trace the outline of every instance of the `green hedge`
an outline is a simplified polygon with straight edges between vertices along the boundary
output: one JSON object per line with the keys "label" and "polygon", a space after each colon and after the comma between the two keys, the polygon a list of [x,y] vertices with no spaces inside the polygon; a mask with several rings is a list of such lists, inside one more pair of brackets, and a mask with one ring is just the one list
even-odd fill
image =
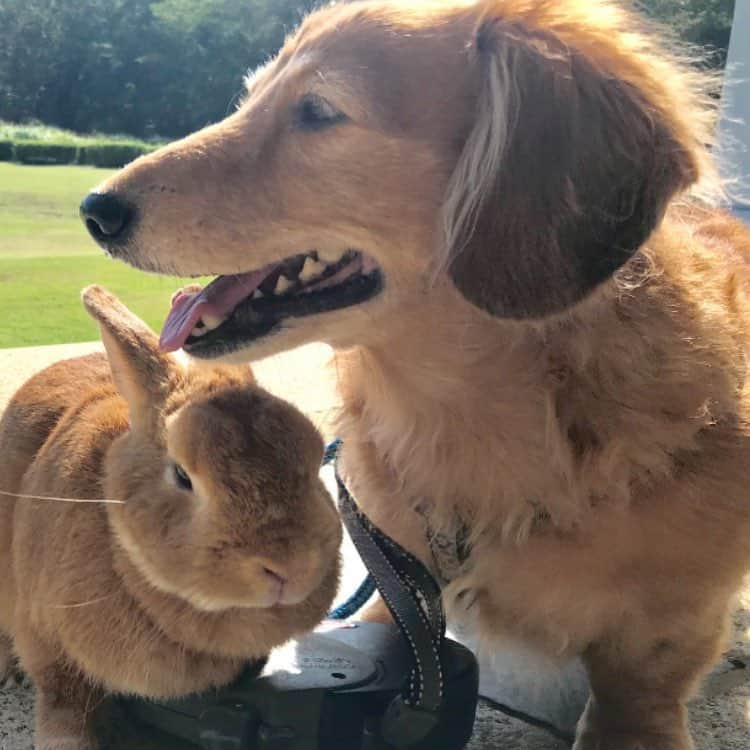
{"label": "green hedge", "polygon": [[24,164],[71,164],[76,162],[78,157],[78,145],[30,141],[16,141],[14,145],[14,155],[16,160]]}
{"label": "green hedge", "polygon": [[0,161],[9,161],[13,160],[14,155],[13,142],[9,140],[0,140]]}
{"label": "green hedge", "polygon": [[123,143],[104,143],[100,144],[84,145],[79,148],[78,163],[105,168],[120,168],[142,155],[152,150],[150,147],[135,143],[131,144]]}

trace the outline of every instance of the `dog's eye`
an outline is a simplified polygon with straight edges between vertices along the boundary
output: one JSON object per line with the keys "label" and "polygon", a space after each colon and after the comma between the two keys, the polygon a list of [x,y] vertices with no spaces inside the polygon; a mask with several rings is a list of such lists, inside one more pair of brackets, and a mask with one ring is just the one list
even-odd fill
{"label": "dog's eye", "polygon": [[184,490],[191,491],[193,490],[192,482],[186,471],[178,464],[174,464],[173,469],[174,478],[177,486]]}
{"label": "dog's eye", "polygon": [[324,98],[316,94],[308,94],[299,102],[296,119],[299,129],[304,130],[318,130],[338,123],[346,119],[345,115],[339,111]]}

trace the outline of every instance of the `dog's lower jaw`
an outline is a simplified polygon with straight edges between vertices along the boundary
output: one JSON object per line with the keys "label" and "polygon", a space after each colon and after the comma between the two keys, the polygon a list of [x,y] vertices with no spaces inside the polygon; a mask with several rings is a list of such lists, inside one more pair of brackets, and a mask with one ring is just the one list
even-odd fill
{"label": "dog's lower jaw", "polygon": [[223,363],[240,365],[256,362],[313,343],[329,343],[324,332],[316,336],[309,325],[305,322],[300,326],[293,321],[291,323],[283,324],[265,336],[238,348],[219,351],[209,354],[203,352],[186,350],[186,354],[195,360],[212,361],[219,361]]}
{"label": "dog's lower jaw", "polygon": [[190,357],[200,360],[218,360],[232,364],[242,364],[254,362],[310,344],[319,343],[325,344],[336,350],[345,350],[361,345],[377,334],[378,327],[376,322],[383,310],[383,295],[378,295],[372,299],[353,306],[306,317],[282,319],[278,325],[262,337],[227,348],[205,351],[188,347],[185,351]]}

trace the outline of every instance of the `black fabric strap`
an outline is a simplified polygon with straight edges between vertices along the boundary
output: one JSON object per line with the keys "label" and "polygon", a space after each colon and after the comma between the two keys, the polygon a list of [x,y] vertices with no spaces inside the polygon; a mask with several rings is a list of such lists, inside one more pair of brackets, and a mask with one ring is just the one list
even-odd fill
{"label": "black fabric strap", "polygon": [[445,618],[438,584],[420,561],[374,526],[360,510],[336,470],[340,513],[351,538],[363,561],[374,578],[379,591],[408,644],[413,660],[413,668],[403,698],[405,706],[436,715],[442,706],[444,695],[444,675],[441,653],[445,632]]}

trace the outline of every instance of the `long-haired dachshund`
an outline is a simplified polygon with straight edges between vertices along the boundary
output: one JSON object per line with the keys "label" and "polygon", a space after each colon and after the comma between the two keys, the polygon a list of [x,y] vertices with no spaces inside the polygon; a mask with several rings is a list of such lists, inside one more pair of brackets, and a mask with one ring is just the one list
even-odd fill
{"label": "long-haired dachshund", "polygon": [[[375,522],[429,563],[445,583],[445,599],[455,618],[470,620],[490,648],[510,639],[555,656],[582,655],[594,690],[578,732],[576,750],[686,750],[691,747],[685,703],[722,648],[732,599],[750,565],[750,387],[747,379],[750,319],[750,231],[706,201],[717,184],[709,142],[713,116],[700,74],[645,33],[637,18],[607,0],[366,0],[332,6],[311,15],[272,61],[248,79],[245,101],[228,119],[139,160],[102,185],[81,206],[91,232],[109,253],[145,270],[186,275],[222,274],[210,286],[176,294],[161,344],[203,358],[256,359],[317,339],[338,349],[345,466],[358,500]],[[430,545],[437,532],[462,544]]]}

